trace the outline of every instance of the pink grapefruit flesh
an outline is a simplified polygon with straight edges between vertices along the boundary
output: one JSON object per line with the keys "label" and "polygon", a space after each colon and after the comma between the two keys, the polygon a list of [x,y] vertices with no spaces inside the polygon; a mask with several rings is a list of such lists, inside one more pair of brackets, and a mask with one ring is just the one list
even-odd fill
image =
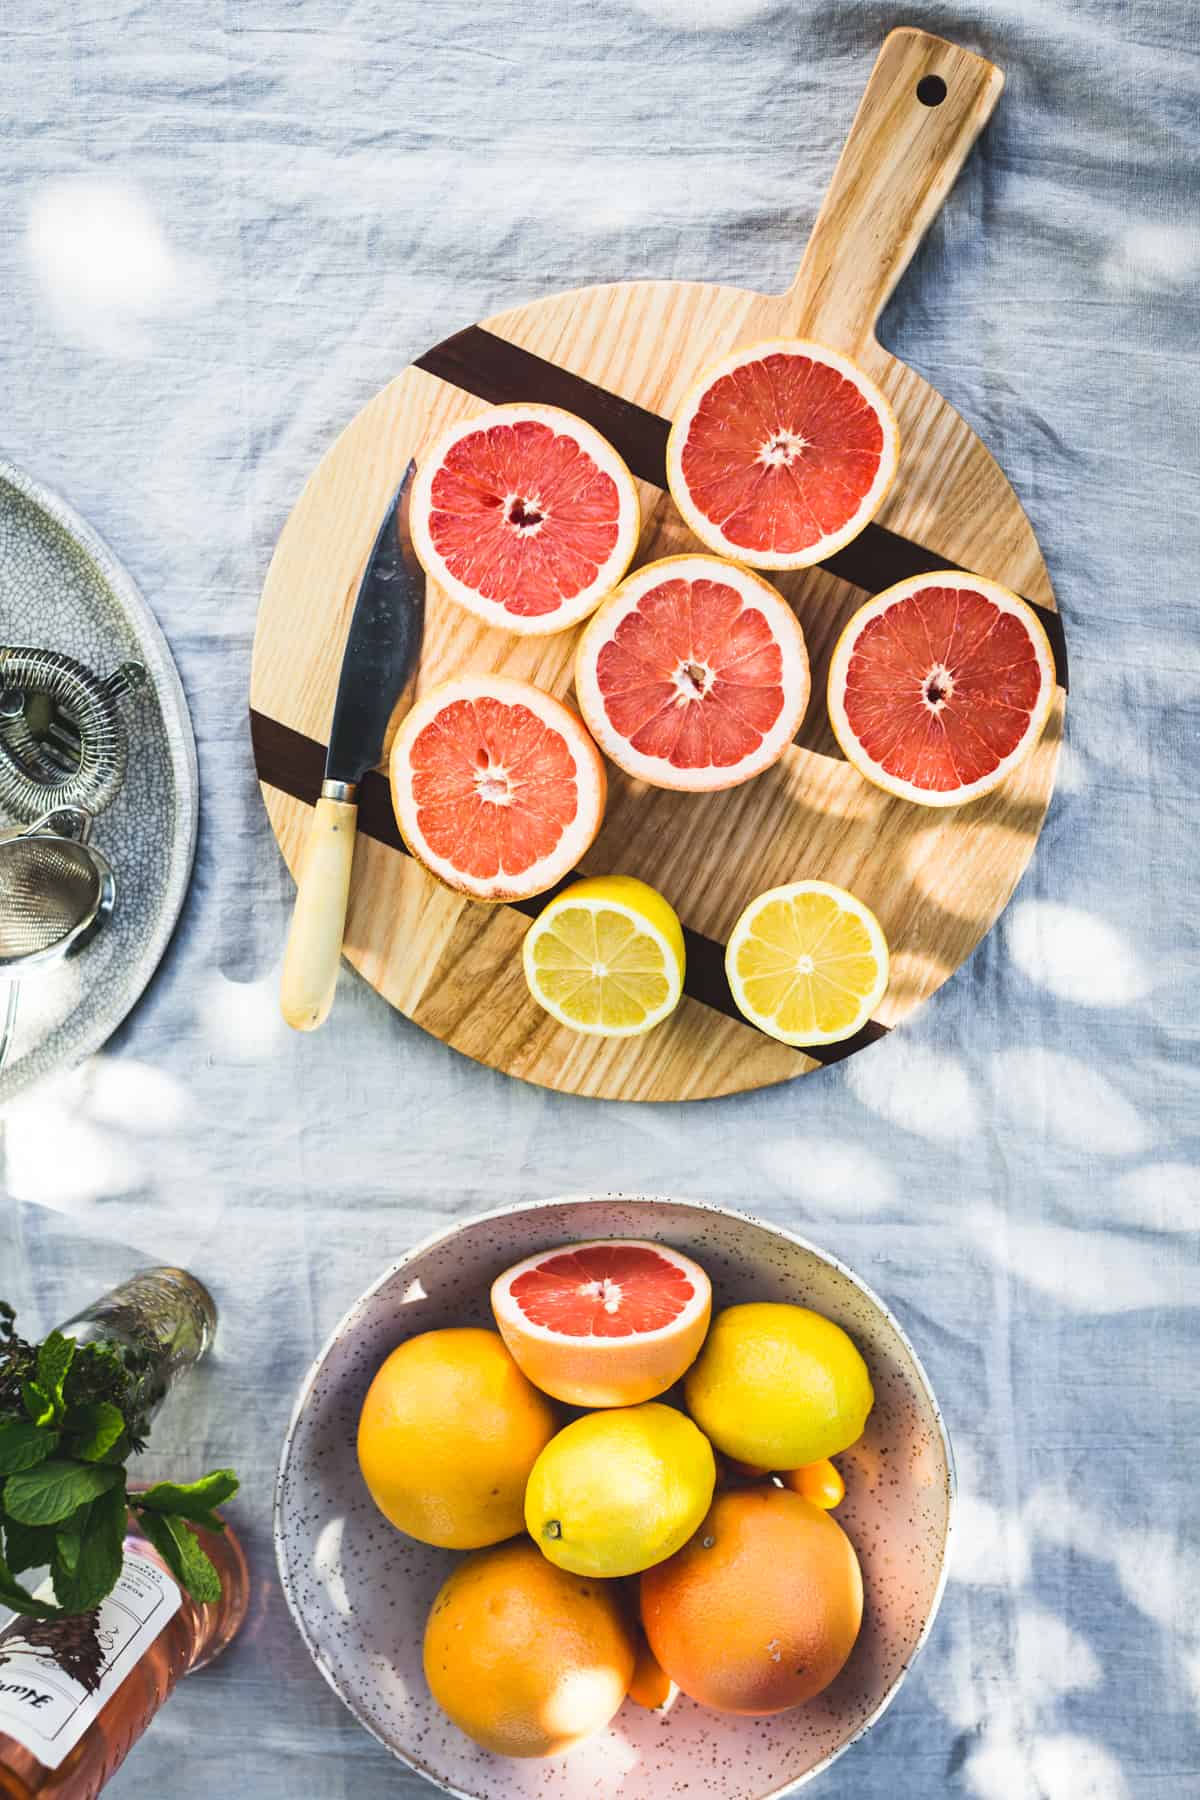
{"label": "pink grapefruit flesh", "polygon": [[577,1406],[602,1407],[634,1405],[659,1395],[679,1379],[700,1352],[711,1314],[711,1288],[705,1272],[691,1259],[663,1245],[643,1240],[603,1240],[573,1245],[532,1256],[497,1278],[490,1295],[497,1325],[516,1363],[533,1383],[556,1398]]}
{"label": "pink grapefruit flesh", "polygon": [[512,900],[543,892],[568,874],[595,837],[603,814],[606,786],[602,760],[575,713],[531,684],[498,676],[464,676],[421,697],[404,720],[392,745],[390,773],[393,804],[401,834],[414,855],[447,885],[483,900]]}
{"label": "pink grapefruit flesh", "polygon": [[454,601],[490,623],[524,635],[555,633],[583,619],[622,577],[636,547],[640,521],[638,495],[632,476],[612,446],[591,426],[558,408],[507,404],[455,424],[423,455],[413,488],[410,525],[414,547],[426,571]]}
{"label": "pink grapefruit flesh", "polygon": [[1023,600],[996,584],[959,571],[942,571],[904,581],[868,603],[850,620],[833,654],[827,694],[831,724],[847,757],[870,781],[903,798],[936,808],[962,804],[992,790],[1026,757],[1041,734],[1052,703],[1055,684],[1053,653],[1040,620]]}
{"label": "pink grapefruit flesh", "polygon": [[576,659],[576,692],[584,718],[601,748],[625,771],[656,786],[701,791],[731,787],[752,777],[778,760],[800,726],[809,697],[809,665],[802,629],[784,598],[754,573],[706,555],[665,559],[639,568],[598,611],[582,636]]}
{"label": "pink grapefruit flesh", "polygon": [[734,352],[700,378],[675,419],[667,448],[667,472],[672,497],[691,528],[710,549],[762,568],[797,568],[823,560],[857,536],[879,509],[894,476],[898,455],[898,433],[892,409],[875,383],[847,357],[807,340],[774,340]]}

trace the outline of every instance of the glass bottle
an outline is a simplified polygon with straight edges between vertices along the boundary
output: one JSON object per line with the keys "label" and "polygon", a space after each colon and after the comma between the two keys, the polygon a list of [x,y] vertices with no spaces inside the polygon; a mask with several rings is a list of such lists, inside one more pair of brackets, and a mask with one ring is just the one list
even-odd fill
{"label": "glass bottle", "polygon": [[[115,1590],[96,1613],[63,1620],[14,1619],[0,1627],[0,1797],[12,1800],[94,1800],[183,1675],[210,1662],[229,1643],[245,1617],[249,1588],[245,1559],[235,1534],[196,1531],[222,1579],[221,1600],[211,1605],[197,1603],[181,1589],[132,1517],[125,1543],[125,1567]],[[79,1341],[116,1340],[140,1354],[139,1397],[148,1417],[158,1409],[176,1380],[206,1352],[216,1327],[216,1309],[206,1289],[184,1270],[163,1267],[138,1273],[59,1328]]]}

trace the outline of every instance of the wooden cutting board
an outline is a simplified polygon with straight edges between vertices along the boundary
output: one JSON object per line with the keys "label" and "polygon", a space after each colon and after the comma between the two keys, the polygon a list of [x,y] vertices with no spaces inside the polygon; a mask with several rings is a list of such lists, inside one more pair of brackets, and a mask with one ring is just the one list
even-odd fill
{"label": "wooden cutting board", "polygon": [[[667,424],[697,374],[732,348],[771,336],[811,336],[853,356],[889,394],[902,441],[899,475],[875,524],[822,567],[771,577],[798,610],[813,662],[813,699],[799,738],[775,769],[727,793],[701,797],[646,788],[611,768],[608,815],[583,869],[636,874],[662,890],[678,909],[688,933],[688,988],[675,1016],[643,1040],[595,1041],[560,1028],[526,995],[520,940],[543,901],[489,908],[442,889],[402,850],[382,772],[365,781],[344,954],[393,1005],[457,1050],[521,1078],[574,1094],[642,1101],[711,1097],[794,1078],[864,1047],[898,1024],[961,965],[1001,913],[1030,857],[1051,796],[1062,730],[1066,680],[1065,645],[1046,568],[1030,523],[1004,475],[976,435],[944,399],[875,340],[876,319],[995,105],[1004,81],[997,67],[942,40],[904,28],[884,42],[793,287],[779,297],[711,284],[643,281],[592,287],[542,298],[457,333],[406,368],[349,424],[314,471],[282,533],[264,585],[254,651],[250,702],[256,765],[273,830],[294,874],[320,783],[340,664],[357,586],[383,512],[403,470],[450,421],[506,400],[553,402],[593,422],[623,455],[640,483],[644,518],[638,562],[698,547],[664,491]],[[839,755],[823,704],[828,658],[843,624],[868,596],[911,574],[958,565],[1011,587],[1037,607],[1055,645],[1060,687],[1043,741],[1000,790],[968,807],[937,812],[877,792]],[[723,976],[723,945],[745,902],[768,887],[813,876],[849,887],[878,913],[892,949],[892,982],[872,1024],[850,1042],[809,1054],[771,1041],[738,1017]],[[418,691],[465,670],[503,670],[569,698],[575,633],[525,640],[482,625],[430,586]]]}

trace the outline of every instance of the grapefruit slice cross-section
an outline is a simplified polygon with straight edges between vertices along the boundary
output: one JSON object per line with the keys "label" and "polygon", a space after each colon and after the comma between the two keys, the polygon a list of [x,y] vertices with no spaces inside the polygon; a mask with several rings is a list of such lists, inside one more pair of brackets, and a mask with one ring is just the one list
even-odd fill
{"label": "grapefruit slice cross-section", "polygon": [[498,676],[460,676],[417,700],[395,736],[390,759],[391,792],[400,833],[415,857],[448,886],[480,900],[507,901],[539,894],[566,876],[594,840],[603,815],[607,787],[603,761],[577,716],[558,700],[526,682]]}
{"label": "grapefruit slice cross-section", "polygon": [[1032,608],[1009,590],[971,574],[949,570],[913,578],[892,587],[860,609],[846,627],[831,659],[827,696],[831,724],[846,756],[869,781],[900,797],[929,807],[949,807],[969,802],[992,790],[1027,756],[1040,737],[1051,708],[1055,686],[1054,657],[1046,632]]}
{"label": "grapefruit slice cross-section", "polygon": [[748,780],[778,760],[799,729],[809,698],[809,666],[803,632],[789,605],[775,589],[753,572],[704,554],[663,559],[637,569],[604,604],[583,632],[576,655],[576,694],[588,728],[605,753],[626,772],[655,786],[691,791],[721,790]]}
{"label": "grapefruit slice cross-section", "polygon": [[414,548],[427,573],[453,600],[490,624],[524,635],[543,635],[564,630],[588,615],[625,572],[634,554],[640,527],[640,507],[634,478],[613,447],[588,423],[556,407],[503,405],[452,425],[422,456],[412,492],[410,528]]}
{"label": "grapefruit slice cross-section", "polygon": [[662,1244],[641,1240],[598,1240],[540,1253],[511,1268],[494,1282],[490,1296],[497,1325],[515,1361],[534,1384],[561,1401],[590,1408],[634,1405],[661,1394],[678,1380],[699,1354],[711,1315],[711,1286],[705,1273],[692,1259]]}
{"label": "grapefruit slice cross-section", "polygon": [[710,549],[760,568],[797,569],[827,558],[859,534],[879,510],[895,475],[899,449],[898,429],[890,405],[878,386],[846,356],[808,340],[780,338],[738,350],[704,373],[688,395],[672,426],[667,449],[667,475],[673,499],[689,526]]}

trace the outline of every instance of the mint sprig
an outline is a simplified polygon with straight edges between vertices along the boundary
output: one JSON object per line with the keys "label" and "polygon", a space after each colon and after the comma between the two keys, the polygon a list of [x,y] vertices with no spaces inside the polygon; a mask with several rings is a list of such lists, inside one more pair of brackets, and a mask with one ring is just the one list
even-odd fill
{"label": "mint sprig", "polygon": [[[192,1529],[193,1523],[218,1532],[225,1528],[213,1509],[234,1496],[239,1482],[231,1471],[219,1469],[190,1484],[162,1482],[141,1491],[129,1492],[124,1464],[131,1454],[143,1448],[150,1424],[138,1397],[139,1353],[115,1342],[80,1345],[56,1330],[36,1347],[15,1335],[13,1310],[0,1301],[0,1604],[41,1619],[93,1611],[114,1587],[122,1568],[124,1539],[130,1512],[180,1583],[198,1603],[216,1603],[221,1595],[220,1577]],[[56,1601],[37,1599],[19,1578],[28,1571],[49,1568]]]}

